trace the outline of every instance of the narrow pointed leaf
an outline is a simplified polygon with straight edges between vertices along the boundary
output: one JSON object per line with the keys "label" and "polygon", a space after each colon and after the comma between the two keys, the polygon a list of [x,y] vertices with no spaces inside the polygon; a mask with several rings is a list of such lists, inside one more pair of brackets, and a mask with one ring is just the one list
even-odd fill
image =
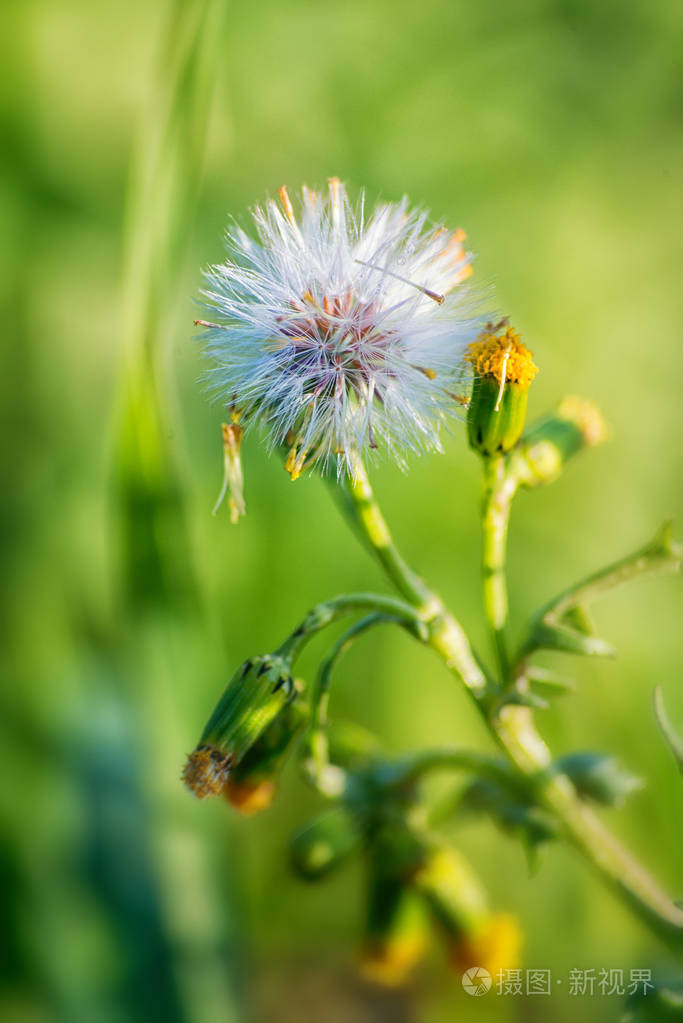
{"label": "narrow pointed leaf", "polygon": [[587,636],[596,636],[596,629],[591,617],[584,606],[576,606],[571,608],[562,616],[561,623]]}
{"label": "narrow pointed leaf", "polygon": [[660,730],[670,749],[682,774],[683,774],[683,738],[677,734],[672,723],[669,718],[664,705],[663,694],[660,686],[656,686],[654,691],[653,698],[655,714]]}
{"label": "narrow pointed leaf", "polygon": [[532,690],[544,697],[550,698],[569,694],[576,690],[576,683],[571,679],[542,668],[532,665],[526,672],[526,677]]}
{"label": "narrow pointed leaf", "polygon": [[503,697],[499,705],[499,709],[506,705],[519,706],[523,706],[541,710],[546,709],[550,706],[549,702],[541,696],[531,690],[523,691],[513,689]]}
{"label": "narrow pointed leaf", "polygon": [[533,647],[551,649],[588,656],[598,656],[611,657],[615,655],[615,649],[605,641],[593,636],[587,636],[567,626],[550,624],[546,622],[538,622],[535,628],[532,639]]}
{"label": "narrow pointed leaf", "polygon": [[597,753],[572,753],[555,760],[555,767],[569,777],[580,795],[606,806],[620,806],[631,793],[643,787],[643,781],[623,768],[613,756]]}

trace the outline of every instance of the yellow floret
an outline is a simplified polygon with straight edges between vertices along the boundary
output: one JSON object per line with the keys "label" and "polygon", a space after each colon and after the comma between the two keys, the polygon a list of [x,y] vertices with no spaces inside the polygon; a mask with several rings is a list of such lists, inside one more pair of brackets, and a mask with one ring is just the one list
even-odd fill
{"label": "yellow floret", "polygon": [[520,335],[509,325],[499,334],[500,327],[494,327],[491,323],[480,336],[478,340],[470,344],[465,358],[474,368],[477,375],[493,377],[500,385],[503,380],[503,373],[506,382],[519,384],[524,387],[528,387],[538,371],[538,367],[533,362],[533,355],[520,340]]}

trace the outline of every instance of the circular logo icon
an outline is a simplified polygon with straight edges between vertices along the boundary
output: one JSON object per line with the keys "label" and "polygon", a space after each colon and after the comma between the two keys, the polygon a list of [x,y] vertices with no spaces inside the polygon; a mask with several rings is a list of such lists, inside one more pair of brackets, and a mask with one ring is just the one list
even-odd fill
{"label": "circular logo icon", "polygon": [[476,996],[481,996],[486,994],[490,989],[492,985],[492,979],[490,974],[484,967],[470,967],[463,975],[462,980],[462,985],[464,989],[469,995]]}

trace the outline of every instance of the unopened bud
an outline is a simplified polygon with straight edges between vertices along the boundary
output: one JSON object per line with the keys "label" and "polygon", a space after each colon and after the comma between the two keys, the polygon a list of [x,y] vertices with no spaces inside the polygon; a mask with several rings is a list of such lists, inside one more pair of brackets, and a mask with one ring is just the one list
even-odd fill
{"label": "unopened bud", "polygon": [[490,323],[477,340],[470,345],[466,358],[475,371],[472,395],[468,405],[467,422],[470,446],[485,456],[508,453],[521,437],[525,422],[528,391],[537,370],[530,351],[521,343],[520,335],[503,321],[496,326]]}
{"label": "unopened bud", "polygon": [[290,672],[289,663],[277,655],[264,655],[245,662],[230,682],[209,720],[196,749],[189,757],[183,772],[183,781],[200,800],[222,792],[232,770],[236,768],[251,748],[296,695],[296,686]]}
{"label": "unopened bud", "polygon": [[429,850],[422,865],[415,876],[415,883],[427,902],[447,950],[449,961],[459,972],[474,966],[484,967],[493,975],[500,970],[514,967],[518,964],[521,937],[516,919],[508,914],[490,914],[483,888],[466,861],[451,847],[437,846]]}
{"label": "unopened bud", "polygon": [[409,981],[416,966],[423,957],[427,946],[427,933],[424,909],[414,891],[402,879],[385,876],[381,870],[377,874],[371,873],[366,929],[360,959],[360,971],[364,978],[376,984],[389,988],[400,987]]}
{"label": "unopened bud", "polygon": [[519,966],[522,940],[521,931],[516,917],[507,913],[496,913],[489,916],[468,933],[464,933],[459,940],[452,943],[449,948],[451,964],[458,973],[463,972],[474,966],[482,967],[493,976]]}
{"label": "unopened bud", "polygon": [[415,873],[414,882],[426,901],[440,929],[450,938],[459,938],[464,933],[472,932],[487,915],[486,898],[483,889],[465,859],[452,848],[444,846],[435,846],[426,851],[423,861]]}
{"label": "unopened bud", "polygon": [[222,790],[225,798],[234,808],[244,815],[251,815],[269,808],[273,801],[276,790],[275,780],[269,779],[259,779],[239,780],[235,778],[234,774],[230,774]]}
{"label": "unopened bud", "polygon": [[297,874],[305,880],[316,880],[330,873],[360,848],[363,838],[360,828],[348,813],[340,809],[335,809],[323,814],[312,821],[308,826],[293,837],[290,849],[291,864]]}
{"label": "unopened bud", "polygon": [[[231,771],[223,790],[223,795],[234,808],[246,815],[254,814],[269,807],[275,795],[277,778],[290,751],[293,741],[306,719],[306,709],[299,699],[294,699],[284,707],[272,723]],[[301,684],[295,680],[295,690],[299,693]]]}

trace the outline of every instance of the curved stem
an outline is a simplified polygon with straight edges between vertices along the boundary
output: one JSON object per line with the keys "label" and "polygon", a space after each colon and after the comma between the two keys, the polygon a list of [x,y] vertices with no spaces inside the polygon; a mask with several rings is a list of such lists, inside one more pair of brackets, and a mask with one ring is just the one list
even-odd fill
{"label": "curved stem", "polygon": [[317,775],[319,779],[328,760],[328,747],[325,733],[331,678],[337,663],[356,638],[376,625],[387,623],[397,624],[407,629],[419,638],[424,638],[422,631],[415,629],[413,622],[406,618],[381,612],[373,612],[350,626],[333,644],[320,664],[311,699],[310,722],[306,744],[311,751]]}
{"label": "curved stem", "polygon": [[358,459],[347,485],[356,523],[366,544],[375,555],[393,582],[429,626],[427,644],[439,653],[449,669],[462,680],[480,709],[494,738],[522,774],[534,782],[538,802],[553,812],[568,839],[589,861],[602,878],[651,929],[674,950],[683,955],[683,913],[643,868],[580,800],[568,779],[549,770],[552,760],[549,750],[537,731],[529,708],[507,705],[496,715],[490,712],[492,687],[475,658],[463,629],[438,596],[409,568],[396,549],[387,525],[376,502],[363,463]]}
{"label": "curved stem", "polygon": [[390,616],[405,623],[420,635],[426,628],[414,607],[404,601],[392,596],[367,592],[344,594],[320,603],[311,609],[300,623],[274,653],[288,659],[293,663],[299,657],[305,646],[318,632],[344,616],[359,611],[370,611]]}
{"label": "curved stem", "polygon": [[615,653],[608,643],[594,636],[586,636],[565,623],[569,614],[580,610],[608,592],[640,576],[662,572],[676,572],[681,566],[681,552],[673,542],[671,523],[667,520],[648,544],[623,558],[599,570],[580,582],[571,586],[540,609],[531,620],[527,635],[516,657],[519,672],[523,663],[535,650],[545,647],[590,655],[610,656]]}
{"label": "curved stem", "polygon": [[436,771],[459,771],[470,772],[480,777],[486,777],[509,789],[519,791],[521,787],[526,792],[528,787],[504,758],[474,750],[443,747],[406,756],[391,766],[391,773],[387,783],[393,786],[402,786],[419,780],[426,774]]}

